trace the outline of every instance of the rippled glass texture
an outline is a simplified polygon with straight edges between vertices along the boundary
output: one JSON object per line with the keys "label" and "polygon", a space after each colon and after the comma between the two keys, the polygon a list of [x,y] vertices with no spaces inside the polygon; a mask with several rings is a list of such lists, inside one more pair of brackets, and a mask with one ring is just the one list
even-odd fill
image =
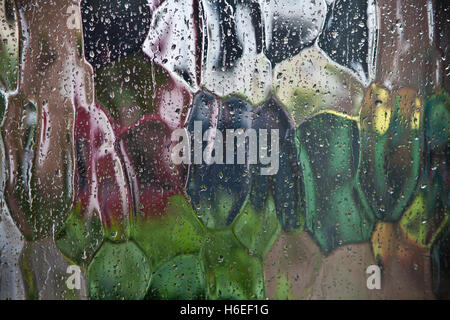
{"label": "rippled glass texture", "polygon": [[449,55],[450,5],[441,0],[31,0],[0,0],[0,203],[0,299],[450,299],[449,145],[450,119]]}

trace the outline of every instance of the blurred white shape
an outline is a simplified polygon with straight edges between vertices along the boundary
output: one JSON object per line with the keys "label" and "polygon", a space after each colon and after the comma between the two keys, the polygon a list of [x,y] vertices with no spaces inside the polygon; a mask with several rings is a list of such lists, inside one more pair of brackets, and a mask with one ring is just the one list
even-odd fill
{"label": "blurred white shape", "polygon": [[[271,64],[265,55],[257,50],[257,39],[255,27],[252,23],[251,19],[252,9],[241,3],[236,3],[236,9],[233,16],[228,16],[227,19],[220,19],[215,5],[211,1],[203,0],[203,7],[204,21],[203,60],[201,84],[207,89],[217,95],[222,97],[232,95],[239,95],[244,96],[254,105],[263,101],[269,94],[272,77]],[[220,24],[229,22],[229,19],[234,19],[235,30],[231,31],[235,34],[243,53],[233,58],[233,64],[230,66],[223,67],[223,50],[227,50],[224,43]],[[232,51],[224,54],[233,55]]]}
{"label": "blurred white shape", "polygon": [[[168,70],[173,77],[184,82],[189,87],[192,92],[196,92],[198,89],[195,66],[196,62],[196,35],[194,23],[194,12],[192,0],[167,0],[157,7],[152,16],[151,27],[148,35],[143,45],[143,51],[156,63]],[[154,0],[148,0],[151,7],[155,7]]]}
{"label": "blurred white shape", "polygon": [[350,115],[354,116],[358,114],[364,90],[362,84],[345,68],[330,60],[318,46],[313,46],[303,50],[297,55],[277,65],[274,69],[274,79],[273,86],[275,94],[282,103],[297,125],[303,121],[308,117],[320,111],[330,109]]}
{"label": "blurred white shape", "polygon": [[[322,0],[310,0],[306,1],[290,0],[260,0],[261,7],[264,15],[265,37],[265,50],[279,50],[278,54],[284,54],[282,47],[278,46],[283,44],[283,39],[278,39],[278,33],[286,33],[286,37],[291,38],[292,45],[299,49],[311,43],[317,38],[321,31],[327,12],[327,4]],[[273,43],[278,41],[278,45]],[[284,42],[288,42],[287,38]]]}

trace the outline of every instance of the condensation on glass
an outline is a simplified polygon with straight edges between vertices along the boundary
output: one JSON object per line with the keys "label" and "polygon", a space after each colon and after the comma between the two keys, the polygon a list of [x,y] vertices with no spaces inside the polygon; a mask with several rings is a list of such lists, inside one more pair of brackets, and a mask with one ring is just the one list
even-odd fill
{"label": "condensation on glass", "polygon": [[[0,299],[441,299],[450,298],[449,143],[450,104],[449,71],[449,30],[450,8],[444,0],[91,0],[40,0],[0,0],[0,174]],[[227,154],[227,132],[266,132],[268,141],[277,133],[277,149],[262,147],[257,152],[270,151],[277,160],[277,171],[270,175],[259,174],[266,164],[251,160],[250,135]],[[192,143],[182,152],[214,157],[214,162],[173,163],[172,151],[179,141],[172,138],[181,129]],[[211,133],[196,141],[197,130]],[[222,153],[227,155],[227,161],[217,161]]]}

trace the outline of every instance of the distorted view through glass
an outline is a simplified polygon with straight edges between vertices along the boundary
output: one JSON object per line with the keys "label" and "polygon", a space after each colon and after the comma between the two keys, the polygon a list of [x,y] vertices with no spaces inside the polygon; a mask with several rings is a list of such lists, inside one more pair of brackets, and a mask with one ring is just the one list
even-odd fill
{"label": "distorted view through glass", "polygon": [[0,0],[0,168],[1,172],[0,255],[0,299],[446,299],[450,298],[449,143],[450,117],[449,68],[450,5],[441,0],[43,0]]}

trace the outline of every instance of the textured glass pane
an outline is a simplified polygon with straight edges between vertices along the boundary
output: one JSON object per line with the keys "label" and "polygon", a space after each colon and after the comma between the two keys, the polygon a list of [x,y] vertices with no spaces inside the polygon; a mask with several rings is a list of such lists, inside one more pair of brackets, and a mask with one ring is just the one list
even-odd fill
{"label": "textured glass pane", "polygon": [[0,299],[245,299],[450,299],[449,143],[450,139],[449,34],[450,6],[439,0],[23,0],[0,0]]}

